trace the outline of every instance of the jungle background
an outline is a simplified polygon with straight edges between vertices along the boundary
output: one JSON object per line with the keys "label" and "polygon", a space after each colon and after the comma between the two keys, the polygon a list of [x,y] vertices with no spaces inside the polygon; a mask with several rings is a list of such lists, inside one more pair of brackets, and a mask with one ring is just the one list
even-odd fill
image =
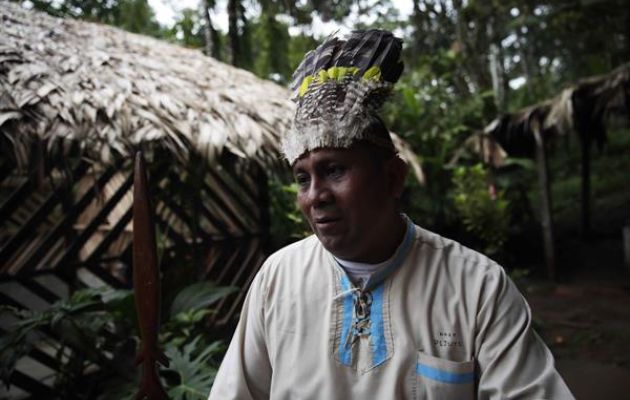
{"label": "jungle background", "polygon": [[[584,77],[607,73],[630,60],[630,8],[627,0],[408,0],[404,14],[397,0],[288,1],[284,0],[200,0],[193,8],[183,8],[175,1],[160,4],[173,10],[174,19],[168,24],[158,22],[155,11],[147,0],[27,0],[22,5],[58,16],[102,23],[201,50],[205,54],[286,86],[304,53],[313,48],[333,29],[348,30],[378,27],[392,30],[404,40],[405,70],[391,102],[382,113],[391,129],[410,143],[422,164],[426,183],[410,178],[403,208],[415,222],[490,255],[504,265],[532,305],[536,328],[557,358],[559,369],[578,398],[628,398],[630,377],[630,267],[624,264],[622,229],[630,223],[630,132],[624,119],[610,121],[607,141],[593,150],[591,227],[580,229],[580,149],[576,137],[559,137],[552,142],[549,155],[553,214],[556,232],[557,273],[554,279],[547,278],[540,225],[539,192],[534,161],[527,157],[508,157],[501,167],[488,166],[473,152],[466,150],[465,141],[500,115],[517,111],[557,95],[564,87]],[[6,379],[12,362],[21,354],[24,337],[34,328],[62,323],[88,348],[95,342],[117,355],[101,372],[99,389],[80,384],[85,360],[78,360],[58,377],[59,398],[123,398],[134,392],[134,374],[111,374],[129,361],[135,341],[118,339],[134,331],[130,292],[86,290],[42,313],[24,313],[18,334],[2,339],[2,374]],[[227,341],[203,329],[208,306],[231,290],[196,284],[176,294],[166,294],[172,303],[161,337],[173,364],[162,374],[172,398],[206,398]],[[295,188],[288,173],[279,172],[270,178],[272,249],[308,235],[308,229],[294,203]],[[113,324],[122,336],[112,337],[105,333],[108,324]]]}

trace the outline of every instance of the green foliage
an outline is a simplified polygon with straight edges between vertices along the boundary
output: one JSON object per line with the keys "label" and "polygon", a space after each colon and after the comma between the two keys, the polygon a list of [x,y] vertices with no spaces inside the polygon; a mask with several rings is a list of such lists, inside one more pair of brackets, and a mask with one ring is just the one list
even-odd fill
{"label": "green foliage", "polygon": [[[54,303],[48,310],[40,311],[19,310],[11,307],[2,307],[2,313],[14,317],[17,321],[9,332],[0,339],[0,365],[3,380],[8,386],[8,380],[15,367],[16,362],[31,351],[38,344],[54,348],[57,361],[62,367],[56,376],[54,386],[61,398],[71,398],[77,381],[85,378],[87,365],[94,363],[113,373],[120,375],[125,372],[116,369],[115,365],[135,343],[132,337],[124,334],[132,328],[126,319],[117,319],[125,315],[130,296],[128,291],[85,289],[75,293],[68,299]],[[47,330],[59,340],[54,342],[49,335],[42,334],[42,330]],[[108,358],[107,353],[115,355]],[[71,357],[66,356],[70,351]]]}
{"label": "green foliage", "polygon": [[270,201],[271,227],[272,248],[278,248],[307,236],[311,231],[296,203],[297,187],[297,183],[287,183],[288,179],[273,174],[268,181]]}
{"label": "green foliage", "polygon": [[170,399],[190,400],[199,399],[206,399],[215,377],[216,373],[216,367],[214,366],[213,357],[223,350],[221,341],[214,341],[209,346],[200,341],[200,336],[197,336],[191,341],[182,346],[167,348],[165,353],[169,360],[170,364],[165,375],[167,377],[166,381],[169,382],[169,377],[174,377],[173,382],[169,383],[168,395]]}
{"label": "green foliage", "polygon": [[204,44],[203,25],[200,14],[197,10],[187,8],[182,10],[172,27],[168,30],[167,35],[168,38],[181,44],[187,47],[196,48],[201,48]]}
{"label": "green foliage", "polygon": [[469,168],[465,167],[458,167],[453,174],[455,208],[461,219],[462,223],[466,229],[477,237],[483,242],[486,254],[497,254],[507,239],[510,221],[508,203],[502,190],[497,191],[494,185],[490,183],[488,172],[479,164],[478,164]]}
{"label": "green foliage", "polygon": [[420,156],[426,179],[425,188],[413,188],[413,202],[407,211],[415,219],[423,222],[425,226],[439,230],[450,224],[449,218],[453,213],[449,202],[444,201],[452,187],[452,171],[451,160],[460,149],[463,143],[472,133],[481,128],[493,117],[494,112],[492,92],[484,92],[464,97],[453,89],[460,66],[459,56],[453,52],[448,51],[429,56],[420,57],[418,67],[406,73],[398,86],[395,97],[384,113],[392,130],[402,135],[412,146]]}
{"label": "green foliage", "polygon": [[219,300],[237,291],[237,287],[220,287],[216,286],[211,282],[199,282],[186,287],[176,295],[170,307],[169,320],[166,322],[163,337],[163,341],[171,343],[178,346],[190,340],[190,338],[197,337],[202,334],[201,330],[203,319],[214,311],[208,308]]}
{"label": "green foliage", "polygon": [[181,313],[195,311],[206,308],[214,303],[218,300],[238,290],[236,287],[217,287],[211,282],[198,282],[187,287],[178,293],[171,305],[170,312],[170,316],[175,316]]}
{"label": "green foliage", "polygon": [[119,9],[118,17],[113,22],[113,24],[131,32],[144,34],[158,37],[162,35],[161,26],[157,23],[153,10],[146,0],[121,0],[117,2]]}
{"label": "green foliage", "polygon": [[[98,397],[104,399],[132,399],[138,386],[139,373],[134,366],[132,355],[139,341],[135,329],[136,318],[132,292],[128,290],[116,290],[105,288],[79,290],[68,299],[54,303],[49,309],[42,311],[19,310],[11,307],[1,307],[0,312],[16,321],[10,330],[0,338],[0,371],[2,380],[7,384],[18,360],[29,353],[36,346],[46,346],[54,349],[60,370],[55,376],[55,392],[62,398],[84,399]],[[207,397],[212,383],[223,347],[220,341],[209,341],[204,328],[204,317],[211,312],[207,307],[233,292],[235,288],[219,287],[210,282],[194,283],[179,292],[170,308],[172,312],[166,318],[161,331],[160,342],[170,360],[170,367],[161,371],[165,387],[171,399],[187,400]],[[99,371],[86,374],[91,363],[99,366]],[[52,340],[49,335],[41,332],[50,332],[59,340]]]}
{"label": "green foliage", "polygon": [[254,30],[258,45],[253,49],[255,61],[254,70],[258,76],[276,81],[281,84],[286,84],[291,75],[292,71],[289,65],[289,47],[290,37],[288,31],[288,26],[277,19],[276,15],[269,13],[263,13],[259,18]]}

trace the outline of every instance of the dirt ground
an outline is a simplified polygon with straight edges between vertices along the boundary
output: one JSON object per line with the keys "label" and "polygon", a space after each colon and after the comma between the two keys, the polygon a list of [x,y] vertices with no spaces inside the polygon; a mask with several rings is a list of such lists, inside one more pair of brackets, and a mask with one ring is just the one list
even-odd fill
{"label": "dirt ground", "polygon": [[559,283],[553,284],[541,279],[524,279],[517,282],[530,303],[536,328],[555,355],[558,369],[577,399],[620,400],[630,399],[630,267],[624,266],[621,233],[613,233],[593,237],[587,240],[575,238],[566,240],[558,245],[558,261],[563,270]]}

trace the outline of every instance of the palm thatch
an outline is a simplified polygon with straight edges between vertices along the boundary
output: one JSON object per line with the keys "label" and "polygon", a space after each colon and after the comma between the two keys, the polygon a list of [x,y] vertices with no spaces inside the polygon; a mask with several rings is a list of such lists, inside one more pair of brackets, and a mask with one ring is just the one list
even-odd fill
{"label": "palm thatch", "polygon": [[[127,158],[140,143],[159,142],[178,160],[186,161],[192,149],[212,163],[225,150],[237,156],[256,160],[265,165],[275,164],[279,158],[278,136],[288,129],[294,109],[287,90],[271,82],[203,55],[200,51],[182,48],[159,40],[126,32],[109,26],[72,20],[64,20],[26,10],[15,4],[0,0],[0,35],[3,39],[0,49],[0,134],[9,141],[18,166],[26,166],[30,161],[33,141],[43,141],[45,156],[62,157],[78,145],[82,153],[93,159],[109,163],[114,153]],[[420,170],[418,160],[403,147],[401,152],[416,171]]]}
{"label": "palm thatch", "polygon": [[590,227],[590,151],[592,143],[597,143],[601,147],[607,139],[607,120],[614,115],[623,115],[627,120],[630,116],[630,63],[626,63],[607,74],[581,79],[563,90],[553,98],[499,117],[493,121],[481,132],[476,133],[469,143],[492,143],[488,146],[477,146],[478,153],[486,160],[495,165],[501,165],[505,158],[501,153],[517,156],[536,157],[539,182],[541,189],[541,214],[547,266],[551,279],[555,276],[555,260],[551,198],[547,159],[547,148],[553,137],[574,135],[580,140],[582,153],[582,213],[581,224],[583,233],[588,234]]}
{"label": "palm thatch", "polygon": [[161,41],[102,25],[54,18],[44,14],[27,11],[17,5],[2,1],[0,5],[0,36],[4,38],[0,50],[0,127],[2,134],[10,140],[18,164],[22,166],[28,163],[31,141],[42,140],[49,155],[63,156],[77,143],[87,156],[109,163],[114,152],[127,157],[142,142],[160,141],[178,159],[186,160],[190,150],[194,149],[212,161],[225,149],[238,156],[267,161],[277,158],[278,134],[288,127],[293,108],[286,90],[270,82],[259,79],[249,72],[237,69],[205,56],[201,52],[178,47]]}
{"label": "palm thatch", "polygon": [[516,112],[503,115],[494,120],[485,128],[483,133],[498,142],[508,154],[518,156],[533,156],[535,149],[534,131],[539,128],[546,141],[557,135],[563,136],[576,135],[582,140],[590,142],[595,141],[601,146],[607,139],[606,120],[612,115],[620,115],[630,116],[630,63],[626,63],[607,74],[585,78],[574,83],[563,90],[555,97],[527,107]]}

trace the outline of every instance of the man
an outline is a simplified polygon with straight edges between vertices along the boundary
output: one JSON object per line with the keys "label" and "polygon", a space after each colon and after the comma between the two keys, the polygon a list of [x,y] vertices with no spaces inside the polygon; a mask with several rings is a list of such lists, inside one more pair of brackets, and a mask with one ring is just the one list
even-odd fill
{"label": "man", "polygon": [[558,399],[573,398],[553,366],[553,356],[532,330],[529,308],[501,267],[486,257],[417,226],[397,210],[407,170],[406,165],[397,156],[387,130],[376,112],[402,72],[401,41],[384,31],[354,32],[346,42],[331,38],[313,52],[308,53],[294,75],[294,87],[298,104],[293,129],[283,140],[283,150],[293,170],[298,186],[298,204],[316,234],[270,255],[252,283],[237,329],[211,390],[210,399]]}

